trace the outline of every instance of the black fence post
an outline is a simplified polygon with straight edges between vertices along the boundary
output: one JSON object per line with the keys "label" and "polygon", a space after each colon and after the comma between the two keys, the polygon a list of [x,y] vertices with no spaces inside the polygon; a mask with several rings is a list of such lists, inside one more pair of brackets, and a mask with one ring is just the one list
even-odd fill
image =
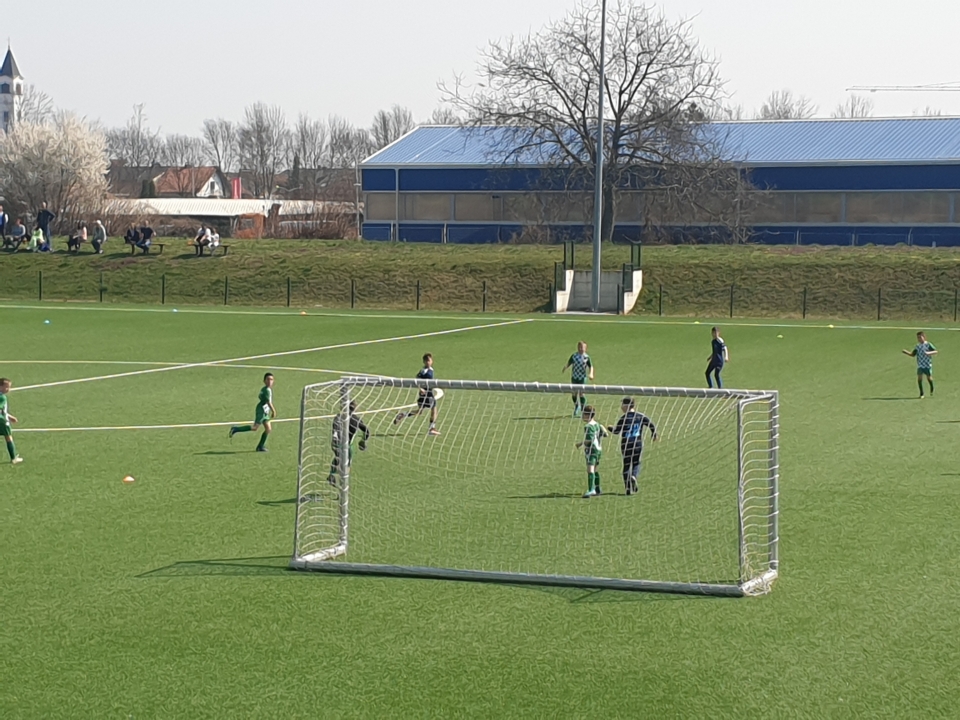
{"label": "black fence post", "polygon": [[161,304],[163,305],[165,304],[166,284],[166,277],[164,272],[161,277]]}
{"label": "black fence post", "polygon": [[223,296],[223,300],[225,307],[228,303],[229,287],[229,280],[228,276],[225,276]]}
{"label": "black fence post", "polygon": [[104,272],[100,271],[99,282],[99,302],[102,303],[103,301],[104,286],[103,285],[103,273]]}
{"label": "black fence post", "polygon": [[291,305],[292,288],[291,279],[288,275],[286,282],[286,292],[287,290],[286,299],[286,306],[289,308]]}
{"label": "black fence post", "polygon": [[554,288],[553,283],[548,283],[548,305],[552,313],[557,313],[556,302],[556,296],[554,292]]}
{"label": "black fence post", "polygon": [[658,316],[663,316],[663,287],[661,283],[659,286]]}
{"label": "black fence post", "polygon": [[879,321],[881,320],[882,304],[882,287],[878,288],[877,311],[877,320]]}
{"label": "black fence post", "polygon": [[625,306],[624,302],[623,291],[623,285],[617,285],[617,315],[624,315]]}
{"label": "black fence post", "polygon": [[957,322],[958,316],[958,298],[958,289],[955,289],[954,298],[954,312],[953,316],[954,318],[954,322]]}
{"label": "black fence post", "polygon": [[419,278],[416,283],[416,310],[420,311],[421,303],[421,283]]}
{"label": "black fence post", "polygon": [[42,274],[42,270],[38,270],[38,298],[41,302],[43,298],[43,287]]}
{"label": "black fence post", "polygon": [[802,318],[806,320],[807,310],[807,287],[804,286],[802,296]]}
{"label": "black fence post", "polygon": [[482,312],[486,313],[487,307],[487,283],[485,279],[482,286]]}
{"label": "black fence post", "polygon": [[734,299],[735,287],[732,283],[730,287],[729,310],[729,317],[733,319],[734,313]]}
{"label": "black fence post", "polygon": [[350,304],[351,309],[355,309],[356,299],[356,283],[355,279],[351,279],[351,297],[350,301],[351,305]]}

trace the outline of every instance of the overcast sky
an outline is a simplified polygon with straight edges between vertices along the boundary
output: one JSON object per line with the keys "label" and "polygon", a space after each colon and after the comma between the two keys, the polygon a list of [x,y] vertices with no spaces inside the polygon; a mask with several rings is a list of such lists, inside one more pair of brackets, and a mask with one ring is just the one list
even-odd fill
{"label": "overcast sky", "polygon": [[[438,102],[437,81],[462,73],[471,78],[480,49],[488,40],[535,31],[573,6],[572,0],[158,0],[34,0],[5,4],[0,32],[8,36],[26,82],[49,94],[57,105],[114,126],[124,123],[135,103],[144,103],[151,124],[169,132],[198,133],[204,117],[241,118],[244,106],[259,100],[280,105],[291,120],[301,111],[320,118],[336,113],[365,126],[376,110],[397,103],[409,107],[418,119],[427,118]],[[789,89],[812,98],[823,117],[845,99],[849,85],[923,84],[960,81],[960,2],[955,0],[665,0],[659,4],[672,18],[691,17],[701,44],[716,54],[734,104],[742,104],[750,116],[773,89]],[[871,95],[877,116],[906,115],[927,106],[960,116],[960,92],[948,93],[878,93]]]}

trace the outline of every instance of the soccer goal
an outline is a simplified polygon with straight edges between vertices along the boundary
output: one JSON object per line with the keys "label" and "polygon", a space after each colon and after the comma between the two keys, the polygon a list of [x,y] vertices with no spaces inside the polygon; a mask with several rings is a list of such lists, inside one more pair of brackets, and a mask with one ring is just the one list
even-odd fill
{"label": "soccer goal", "polygon": [[[722,390],[468,381],[422,381],[382,377],[350,377],[306,387],[302,396],[295,538],[291,568],[317,571],[736,596],[768,593],[778,569],[778,394],[773,391]],[[620,437],[604,437],[600,470],[602,496],[582,499],[587,482],[584,453],[574,446],[584,435],[583,420],[573,417],[572,393],[583,390],[603,427],[616,425],[625,396],[656,425],[657,441],[645,437],[637,494],[626,495],[621,470]],[[360,453],[361,429],[349,448],[350,406],[372,434]],[[418,392],[425,385],[436,397],[438,435],[428,435],[430,408]]]}

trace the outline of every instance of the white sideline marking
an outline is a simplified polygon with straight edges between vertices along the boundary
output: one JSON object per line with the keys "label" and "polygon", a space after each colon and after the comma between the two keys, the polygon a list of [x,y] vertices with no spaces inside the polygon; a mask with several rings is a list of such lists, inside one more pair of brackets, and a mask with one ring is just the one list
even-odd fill
{"label": "white sideline marking", "polygon": [[20,391],[55,387],[97,381],[201,367],[213,367],[230,363],[240,363],[248,361],[354,347],[439,336],[530,322],[531,318],[464,327],[418,334],[352,342],[297,350],[285,351],[195,363],[187,363],[135,371],[24,386],[11,389]]}
{"label": "white sideline marking", "polygon": [[[892,330],[899,331],[916,330],[917,326],[871,325],[850,325],[839,319],[833,328],[826,322],[813,323],[802,320],[789,323],[731,321],[728,317],[700,317],[700,324],[714,324],[733,327],[807,329]],[[698,318],[675,320],[630,318],[617,316],[591,317],[587,314],[574,316],[545,316],[541,315],[502,323],[507,324],[523,322],[544,322],[600,324],[666,325],[673,326],[695,325]],[[319,309],[311,312],[307,309],[307,317],[324,317],[362,319],[446,320],[457,321],[476,314],[467,312],[457,315],[426,315],[411,311],[406,314],[389,314],[373,312],[338,312]],[[32,310],[67,310],[112,312],[169,313],[173,310],[150,307],[136,308],[89,306],[75,304],[59,306],[47,305],[17,305],[0,303],[0,308]],[[178,309],[178,313],[220,315],[299,316],[300,310],[271,311],[265,310],[222,310],[191,308]],[[934,327],[925,325],[926,330],[937,332],[960,331],[959,327]],[[510,321],[511,315],[486,314],[488,319]]]}
{"label": "white sideline marking", "polygon": [[110,365],[133,366],[170,366],[182,364],[175,362],[157,362],[135,361],[90,360],[0,360],[0,364],[15,365],[95,365]]}
{"label": "white sideline marking", "polygon": [[[76,432],[113,431],[133,430],[138,431],[186,429],[221,427],[249,424],[249,420],[242,421],[175,424],[109,426],[42,428],[17,429],[17,434],[24,433],[53,433]],[[360,415],[371,415],[379,413],[391,413],[415,407],[415,403],[405,405],[366,411]],[[300,422],[299,416],[291,418],[282,418],[271,420],[271,423],[281,423]],[[336,415],[323,415],[319,416],[308,416],[306,420],[326,420],[333,419]]]}

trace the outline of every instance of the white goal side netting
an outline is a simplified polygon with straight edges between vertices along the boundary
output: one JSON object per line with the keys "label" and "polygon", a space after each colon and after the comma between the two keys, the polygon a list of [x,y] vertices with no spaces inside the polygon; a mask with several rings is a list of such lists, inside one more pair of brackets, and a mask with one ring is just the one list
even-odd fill
{"label": "white goal side netting", "polygon": [[[601,496],[583,499],[588,481],[584,451],[575,447],[584,437],[584,420],[574,417],[573,385],[463,381],[420,381],[381,377],[352,377],[303,389],[294,558],[290,566],[301,569],[736,595],[766,593],[778,571],[778,399],[777,392],[604,386],[582,388],[602,427],[616,426],[625,396],[656,428],[645,427],[636,494],[626,494],[620,436],[604,436],[599,467]],[[431,403],[419,401],[421,386],[436,394],[437,435],[429,435]]]}

